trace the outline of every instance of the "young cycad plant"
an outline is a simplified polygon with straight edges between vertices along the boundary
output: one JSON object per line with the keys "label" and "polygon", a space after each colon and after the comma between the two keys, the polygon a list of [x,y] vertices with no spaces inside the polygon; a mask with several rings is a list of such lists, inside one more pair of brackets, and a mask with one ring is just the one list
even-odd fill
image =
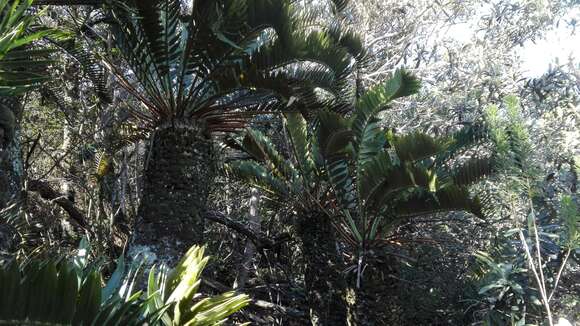
{"label": "young cycad plant", "polygon": [[[322,321],[340,317],[336,309],[324,310],[327,306],[317,300],[324,298],[336,306],[344,296],[344,279],[338,270],[340,258],[336,250],[336,234],[349,245],[358,265],[357,286],[362,286],[361,273],[367,255],[390,242],[388,238],[394,228],[412,217],[446,211],[468,211],[481,216],[481,204],[468,192],[468,186],[494,171],[493,158],[465,158],[466,150],[484,141],[484,126],[468,125],[452,137],[438,139],[419,133],[397,136],[380,126],[377,114],[388,109],[391,100],[414,94],[420,85],[415,78],[404,71],[398,71],[391,79],[372,88],[359,98],[350,117],[346,118],[331,111],[321,112],[311,129],[299,113],[286,114],[286,123],[291,142],[292,159],[284,158],[265,137],[256,131],[249,130],[239,146],[251,156],[251,160],[234,162],[230,166],[235,175],[264,190],[267,197],[278,199],[296,211],[297,233],[302,242],[305,261],[305,284],[313,313],[323,316]],[[359,315],[371,316],[377,312],[369,307]],[[332,282],[331,290],[325,283]]]}
{"label": "young cycad plant", "polygon": [[[335,203],[335,198],[331,196],[330,187],[325,175],[325,168],[319,148],[319,143],[316,131],[309,127],[305,118],[299,113],[286,113],[285,122],[289,134],[291,159],[286,158],[278,152],[272,142],[258,131],[248,130],[239,147],[251,156],[251,160],[237,161],[230,164],[231,171],[237,176],[264,190],[265,197],[285,204],[290,210],[295,212],[295,222],[297,235],[301,242],[304,265],[305,286],[311,311],[312,323],[325,325],[344,324],[347,317],[346,296],[346,284],[341,272],[341,258],[336,249],[336,230],[343,231],[338,226],[339,221],[333,218],[329,207]],[[410,87],[410,79],[405,79],[406,74],[400,73],[383,86],[392,88],[392,93],[383,94],[385,103],[394,98],[405,95],[401,88]]]}
{"label": "young cycad plant", "polygon": [[262,190],[263,197],[293,212],[294,223],[301,248],[306,297],[309,305],[311,322],[316,325],[343,325],[347,317],[346,284],[341,274],[341,258],[336,249],[336,237],[332,219],[326,213],[324,207],[320,204],[328,201],[328,185],[320,174],[322,170],[319,163],[315,137],[307,127],[307,122],[300,113],[286,113],[285,124],[289,132],[291,143],[290,149],[295,159],[289,159],[279,152],[271,140],[259,131],[248,128],[242,141],[234,146],[250,155],[250,159],[235,161],[228,164],[226,170],[236,177],[246,181],[252,186]]}
{"label": "young cycad plant", "polygon": [[[473,145],[473,141],[465,141],[461,138],[473,133],[479,126],[468,126],[461,130],[454,136],[447,138],[436,138],[420,133],[415,133],[399,136],[379,126],[375,115],[387,107],[379,104],[375,106],[370,115],[365,114],[367,106],[361,102],[352,119],[346,119],[331,113],[324,113],[320,115],[319,141],[327,175],[337,200],[336,205],[333,209],[336,215],[341,217],[346,241],[355,247],[361,255],[373,248],[385,243],[385,238],[394,228],[409,218],[446,211],[467,211],[482,217],[481,205],[478,199],[470,195],[467,187],[494,171],[493,158],[472,157],[466,159],[466,149]],[[364,96],[372,96],[372,90]]]}
{"label": "young cycad plant", "polygon": [[134,249],[151,251],[160,259],[172,261],[192,243],[201,243],[204,229],[203,214],[214,171],[214,151],[211,136],[243,128],[247,119],[257,113],[289,108],[307,110],[324,101],[341,102],[347,83],[341,82],[350,72],[355,53],[360,50],[350,34],[343,37],[339,30],[321,27],[311,28],[308,17],[304,18],[294,8],[292,1],[236,0],[195,1],[188,8],[179,0],[157,1],[144,1],[116,2],[112,12],[115,19],[114,38],[120,53],[126,60],[130,73],[125,73],[106,59],[107,65],[116,76],[121,86],[135,97],[141,107],[128,109],[142,127],[150,131],[150,145],[145,167],[143,192],[134,239]]}

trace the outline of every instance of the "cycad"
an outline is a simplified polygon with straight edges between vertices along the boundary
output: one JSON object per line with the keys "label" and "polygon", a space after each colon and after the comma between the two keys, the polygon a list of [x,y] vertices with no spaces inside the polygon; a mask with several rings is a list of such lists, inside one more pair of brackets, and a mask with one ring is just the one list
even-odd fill
{"label": "cycad", "polygon": [[295,11],[292,1],[252,0],[225,1],[221,0],[195,1],[190,8],[185,8],[179,0],[117,2],[113,9],[115,42],[132,73],[125,74],[109,60],[104,60],[118,78],[119,84],[135,97],[141,107],[128,109],[144,129],[150,130],[151,146],[146,162],[143,194],[135,236],[135,250],[151,250],[161,258],[175,261],[175,253],[185,251],[188,244],[202,241],[204,225],[202,217],[214,172],[214,151],[210,136],[243,128],[247,119],[258,113],[282,109],[307,110],[318,107],[319,102],[342,103],[349,84],[344,82],[352,68],[353,53],[357,51],[353,42],[341,42],[345,37],[336,29],[309,26],[310,20]]}
{"label": "cycad", "polygon": [[293,217],[297,235],[302,249],[305,289],[311,316],[311,322],[316,325],[343,325],[347,317],[346,284],[341,274],[341,259],[336,250],[336,238],[332,219],[325,213],[325,209],[320,205],[328,200],[327,195],[328,188],[322,177],[314,136],[307,127],[307,122],[300,113],[286,113],[285,122],[292,143],[290,147],[295,159],[291,160],[278,151],[272,141],[261,132],[251,129],[247,130],[243,139],[233,146],[243,150],[251,159],[230,162],[226,169],[229,173],[262,190],[263,197],[295,213]]}
{"label": "cycad", "polygon": [[389,102],[395,98],[412,94],[417,88],[417,81],[405,72],[399,71],[394,78],[382,85],[373,88],[360,98],[353,116],[347,119],[330,112],[321,112],[318,138],[325,169],[338,205],[333,208],[334,215],[342,217],[345,240],[362,253],[382,244],[385,236],[402,221],[411,217],[445,211],[463,210],[482,216],[479,200],[470,195],[467,187],[494,171],[493,157],[465,157],[465,151],[473,146],[475,137],[471,135],[471,140],[461,138],[484,126],[468,125],[454,136],[446,138],[435,138],[418,132],[399,136],[380,126],[377,114],[388,109]]}
{"label": "cycad", "polygon": [[[380,126],[377,114],[386,110],[394,99],[410,95],[417,91],[419,84],[414,77],[403,71],[398,71],[391,79],[372,88],[359,98],[350,117],[346,118],[330,110],[321,113],[311,125],[298,113],[286,114],[286,125],[290,135],[292,159],[284,158],[268,139],[258,132],[250,129],[239,146],[251,156],[251,160],[233,162],[229,166],[235,175],[264,190],[267,197],[290,206],[297,214],[298,234],[303,243],[303,255],[313,260],[306,264],[306,285],[312,310],[320,316],[324,316],[324,304],[316,301],[318,293],[325,290],[315,276],[324,274],[325,279],[334,282],[334,292],[341,288],[337,260],[333,226],[361,263],[368,252],[385,244],[392,229],[411,217],[445,211],[463,210],[481,215],[480,202],[469,194],[467,187],[493,171],[484,158],[468,160],[466,164],[450,165],[469,148],[486,138],[478,125],[467,126],[452,137],[436,139],[420,133],[399,136]],[[308,284],[309,274],[313,274],[312,283]]]}

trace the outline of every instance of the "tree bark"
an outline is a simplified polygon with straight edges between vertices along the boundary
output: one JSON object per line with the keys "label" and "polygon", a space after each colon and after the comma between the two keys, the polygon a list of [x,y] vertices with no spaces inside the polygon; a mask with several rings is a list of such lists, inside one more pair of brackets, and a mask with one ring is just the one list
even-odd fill
{"label": "tree bark", "polygon": [[352,298],[349,308],[349,313],[348,320],[351,325],[379,326],[384,325],[399,325],[403,322],[397,318],[401,315],[396,303],[396,299],[392,294],[397,292],[397,282],[388,276],[395,273],[398,265],[396,259],[381,252],[377,252],[365,270],[360,289],[356,287],[356,282],[354,279],[349,289],[349,293]]}
{"label": "tree bark", "polygon": [[0,210],[7,207],[10,203],[20,201],[23,178],[23,165],[21,153],[20,134],[20,129],[18,123],[22,109],[19,97],[2,97],[0,100]]}
{"label": "tree bark", "polygon": [[318,212],[309,212],[301,214],[298,219],[297,232],[301,241],[304,267],[304,275],[305,289],[310,311],[312,325],[346,325],[347,317],[346,290],[346,282],[341,272],[341,260],[337,251],[334,229],[329,219],[325,214]]}
{"label": "tree bark", "polygon": [[203,240],[204,224],[203,216],[206,210],[207,199],[214,175],[213,148],[211,141],[202,134],[201,129],[188,126],[168,126],[154,131],[145,161],[142,199],[138,212],[130,255],[140,252],[146,256],[149,263],[165,263],[171,266],[181,257],[192,244],[201,244]]}

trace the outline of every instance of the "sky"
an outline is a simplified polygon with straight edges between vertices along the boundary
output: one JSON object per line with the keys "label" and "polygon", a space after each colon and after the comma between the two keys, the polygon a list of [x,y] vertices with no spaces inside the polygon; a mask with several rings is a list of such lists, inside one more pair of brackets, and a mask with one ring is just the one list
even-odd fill
{"label": "sky", "polygon": [[[562,19],[557,27],[547,33],[544,39],[533,42],[529,41],[518,51],[523,61],[523,66],[524,72],[528,74],[528,77],[538,77],[547,71],[550,65],[557,59],[561,65],[568,62],[571,57],[576,64],[580,63],[580,8],[575,8]],[[573,19],[577,20],[579,25],[575,31],[566,23]]]}
{"label": "sky", "polygon": [[[516,48],[515,53],[522,59],[522,67],[525,77],[531,78],[535,78],[539,77],[548,71],[549,67],[558,60],[559,64],[566,64],[570,58],[577,64],[580,64],[580,7],[577,6],[562,18],[557,25],[546,33],[542,38],[535,41],[528,41],[521,47]],[[469,43],[472,39],[476,26],[476,21],[471,21],[457,24],[450,27],[446,34],[461,43]],[[572,19],[578,22],[577,30],[568,24]],[[488,9],[485,5],[480,10],[484,11]],[[478,17],[482,15],[475,15]]]}

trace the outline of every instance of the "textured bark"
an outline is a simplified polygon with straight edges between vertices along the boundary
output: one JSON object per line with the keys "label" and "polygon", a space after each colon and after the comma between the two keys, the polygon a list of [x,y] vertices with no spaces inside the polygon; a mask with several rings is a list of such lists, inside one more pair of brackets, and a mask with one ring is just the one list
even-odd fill
{"label": "textured bark", "polygon": [[346,325],[347,318],[346,289],[346,283],[341,271],[341,260],[337,252],[335,235],[333,227],[328,217],[321,213],[317,213],[303,214],[299,217],[297,231],[301,241],[304,264],[304,278],[306,294],[310,311],[312,325]]}
{"label": "textured bark", "polygon": [[23,176],[23,167],[20,142],[18,120],[21,114],[21,109],[20,99],[15,97],[4,97],[0,99],[0,209],[7,207],[9,203],[18,201],[21,196],[21,192]]}
{"label": "textured bark", "polygon": [[398,264],[393,257],[385,255],[379,253],[380,257],[375,257],[365,269],[364,275],[360,289],[356,287],[356,280],[352,281],[352,285],[349,289],[350,298],[349,313],[348,320],[351,325],[379,326],[384,325],[400,325],[402,321],[397,319],[401,314],[396,303],[393,295],[396,291],[397,283],[388,275],[395,274]]}
{"label": "textured bark", "polygon": [[212,157],[213,150],[212,143],[196,128],[184,127],[168,127],[155,131],[145,162],[142,198],[138,213],[132,247],[130,255],[142,252],[147,255],[150,263],[161,262],[173,265],[192,244],[201,244],[203,240],[204,222],[203,216],[205,212],[207,199],[214,173]]}

